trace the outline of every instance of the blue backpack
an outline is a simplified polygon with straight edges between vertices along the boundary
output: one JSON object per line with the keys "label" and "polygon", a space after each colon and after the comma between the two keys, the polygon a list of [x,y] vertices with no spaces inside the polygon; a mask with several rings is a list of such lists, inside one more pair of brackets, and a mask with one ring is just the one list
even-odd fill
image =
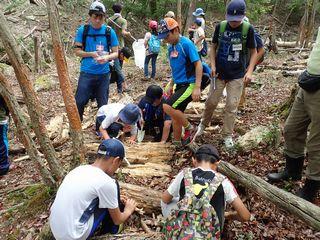
{"label": "blue backpack", "polygon": [[152,34],[150,39],[149,40],[148,44],[149,48],[149,52],[151,53],[158,54],[160,51],[160,47],[161,43],[159,39],[158,40],[157,36]]}

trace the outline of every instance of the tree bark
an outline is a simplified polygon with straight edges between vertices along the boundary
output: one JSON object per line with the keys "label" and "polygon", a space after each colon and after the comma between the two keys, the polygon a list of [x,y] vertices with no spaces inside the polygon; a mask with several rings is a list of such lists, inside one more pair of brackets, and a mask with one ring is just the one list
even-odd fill
{"label": "tree bark", "polygon": [[56,65],[62,94],[64,101],[70,126],[70,133],[73,144],[73,162],[71,165],[72,168],[77,166],[85,162],[83,140],[81,122],[72,89],[66,60],[62,41],[61,40],[59,27],[58,16],[58,11],[54,0],[46,0],[47,8],[52,39]]}
{"label": "tree bark", "polygon": [[183,29],[182,22],[182,14],[181,16],[182,12],[182,2],[181,0],[177,0],[177,21],[180,27],[180,29]]}
{"label": "tree bark", "polygon": [[183,29],[182,33],[186,33],[188,29],[191,25],[193,20],[193,13],[195,9],[196,5],[196,1],[195,0],[191,0],[189,6],[188,13],[187,17],[186,24]]}
{"label": "tree bark", "polygon": [[314,30],[315,20],[315,16],[319,0],[308,0],[306,1],[305,2],[305,11],[303,16],[300,22],[299,29],[299,34],[298,39],[300,46],[300,47],[305,48],[303,47],[308,47],[311,40],[313,36]]}
{"label": "tree bark", "polygon": [[56,183],[51,174],[46,167],[44,162],[39,154],[39,153],[30,133],[30,130],[26,121],[22,113],[19,105],[16,99],[12,93],[12,91],[5,76],[0,72],[0,93],[3,97],[10,111],[12,117],[17,128],[17,132],[20,140],[23,144],[31,160],[33,160],[36,164],[43,180],[46,185],[52,188],[56,188]]}
{"label": "tree bark", "polygon": [[7,53],[14,70],[26,103],[28,110],[32,123],[33,129],[41,147],[42,152],[43,152],[56,181],[61,180],[64,175],[64,171],[57,158],[56,153],[51,143],[49,138],[43,121],[42,110],[40,106],[39,101],[37,98],[32,84],[28,77],[29,71],[23,62],[19,47],[16,42],[8,27],[9,25],[6,20],[2,12],[0,12],[0,38]]}
{"label": "tree bark", "polygon": [[290,193],[276,187],[270,184],[258,177],[252,174],[243,171],[229,163],[222,161],[219,166],[219,171],[235,181],[241,184],[247,188],[252,190],[260,196],[265,199],[273,203],[279,207],[294,215],[309,225],[317,230],[320,230],[320,208],[313,204]]}

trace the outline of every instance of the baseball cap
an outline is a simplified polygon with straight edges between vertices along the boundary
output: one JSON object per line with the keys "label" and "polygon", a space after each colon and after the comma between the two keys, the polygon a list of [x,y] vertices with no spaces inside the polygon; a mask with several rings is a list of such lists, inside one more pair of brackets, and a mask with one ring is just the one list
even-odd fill
{"label": "baseball cap", "polygon": [[163,90],[160,86],[156,85],[151,85],[147,88],[146,92],[146,96],[145,97],[146,101],[152,104],[156,99],[160,99],[161,98],[163,94]]}
{"label": "baseball cap", "polygon": [[119,112],[119,116],[120,120],[124,122],[126,124],[132,125],[138,122],[140,118],[140,110],[138,106],[134,104],[130,103],[129,103]]}
{"label": "baseball cap", "polygon": [[179,27],[177,21],[172,18],[163,18],[165,19],[161,20],[159,26],[158,39],[165,39],[168,35],[171,29],[172,30],[176,28]]}
{"label": "baseball cap", "polygon": [[104,5],[103,3],[102,5],[102,3],[98,1],[94,1],[91,5],[89,9],[91,11],[95,11],[100,12],[104,14],[106,13],[106,9]]}
{"label": "baseball cap", "polygon": [[199,18],[195,18],[194,21],[194,22],[197,26],[201,26],[202,22],[203,21]]}
{"label": "baseball cap", "polygon": [[123,143],[117,139],[113,138],[111,139],[103,140],[101,144],[99,145],[97,154],[103,155],[107,157],[118,157],[122,159],[126,158],[125,157],[125,149]]}
{"label": "baseball cap", "polygon": [[165,14],[165,18],[175,18],[175,15],[173,11],[169,11]]}
{"label": "baseball cap", "polygon": [[193,16],[197,17],[202,15],[203,17],[205,14],[202,8],[197,8],[195,12],[193,12]]}
{"label": "baseball cap", "polygon": [[213,157],[215,160],[215,162],[219,161],[220,157],[219,156],[218,150],[211,144],[205,144],[201,146],[196,150],[195,154],[196,156],[199,155],[207,155]]}
{"label": "baseball cap", "polygon": [[242,21],[245,15],[246,8],[246,4],[245,4],[244,0],[233,0],[228,4],[227,8],[226,19],[228,21]]}

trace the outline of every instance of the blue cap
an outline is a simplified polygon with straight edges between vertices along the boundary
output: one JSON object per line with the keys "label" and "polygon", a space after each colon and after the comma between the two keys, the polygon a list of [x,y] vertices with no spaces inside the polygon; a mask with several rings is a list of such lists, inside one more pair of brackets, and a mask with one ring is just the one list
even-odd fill
{"label": "blue cap", "polygon": [[119,157],[120,159],[124,159],[125,157],[125,149],[123,143],[117,139],[113,139],[115,138],[111,139],[103,140],[101,144],[99,145],[98,149],[98,153],[107,157]]}
{"label": "blue cap", "polygon": [[244,0],[233,0],[228,4],[227,8],[226,19],[228,21],[242,21],[245,15],[246,9],[246,5]]}
{"label": "blue cap", "polygon": [[193,16],[197,17],[200,16],[204,16],[205,14],[202,8],[197,8],[195,12],[193,12]]}
{"label": "blue cap", "polygon": [[201,18],[196,18],[194,21],[194,22],[197,26],[201,26],[202,22]]}
{"label": "blue cap", "polygon": [[132,125],[138,122],[141,116],[140,115],[140,110],[138,106],[134,104],[130,103],[129,103],[119,112],[119,116],[120,120],[126,124]]}

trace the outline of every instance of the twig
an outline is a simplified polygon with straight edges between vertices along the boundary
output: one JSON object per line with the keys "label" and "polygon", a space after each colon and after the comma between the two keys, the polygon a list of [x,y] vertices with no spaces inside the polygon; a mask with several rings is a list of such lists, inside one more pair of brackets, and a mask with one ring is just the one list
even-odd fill
{"label": "twig", "polygon": [[148,234],[154,233],[153,232],[142,219],[140,219],[140,223],[143,230]]}
{"label": "twig", "polygon": [[37,31],[37,26],[35,26],[30,32],[23,37],[23,39],[25,39],[31,35],[36,29]]}

